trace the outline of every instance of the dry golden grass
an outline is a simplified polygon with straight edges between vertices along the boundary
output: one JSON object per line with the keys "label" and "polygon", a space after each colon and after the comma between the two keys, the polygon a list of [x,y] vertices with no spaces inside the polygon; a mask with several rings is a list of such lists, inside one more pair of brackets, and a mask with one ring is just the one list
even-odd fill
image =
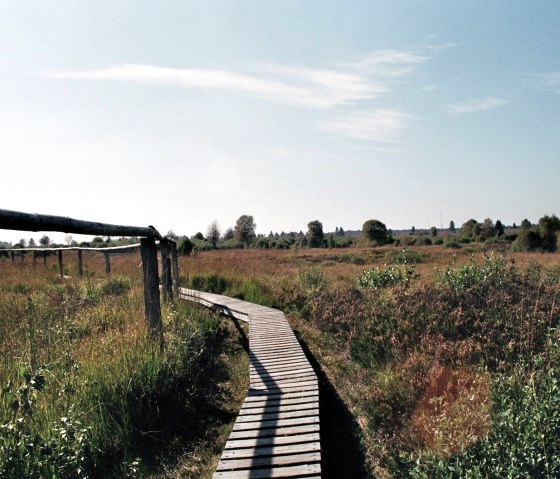
{"label": "dry golden grass", "polygon": [[[197,253],[191,257],[185,257],[180,259],[181,271],[184,276],[215,273],[230,278],[252,278],[268,286],[274,286],[279,283],[296,278],[299,270],[318,266],[334,287],[349,284],[367,268],[393,263],[403,248],[390,246],[374,248],[355,247],[342,249],[262,250],[258,249],[230,250],[216,250]],[[479,261],[483,254],[445,248],[440,246],[407,247],[408,252],[418,255],[421,261],[416,264],[416,272],[419,276],[416,284],[421,285],[433,282],[435,269],[442,269],[451,264],[458,266],[469,263],[474,256]],[[537,262],[548,268],[560,267],[560,253],[522,253],[508,252],[505,257],[523,269],[533,262]],[[364,264],[353,264],[349,262],[356,258]]]}

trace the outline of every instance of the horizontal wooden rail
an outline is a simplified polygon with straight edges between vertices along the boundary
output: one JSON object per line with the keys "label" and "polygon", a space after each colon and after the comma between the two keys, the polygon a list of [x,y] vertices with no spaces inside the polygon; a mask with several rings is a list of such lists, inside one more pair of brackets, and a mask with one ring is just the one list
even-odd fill
{"label": "horizontal wooden rail", "polygon": [[[145,318],[148,325],[150,337],[154,342],[158,342],[163,350],[163,329],[162,325],[159,286],[159,277],[156,240],[160,240],[159,247],[161,252],[164,300],[169,301],[177,291],[179,276],[176,244],[173,240],[163,237],[153,226],[143,227],[117,225],[79,220],[67,217],[36,214],[0,209],[0,229],[27,231],[50,231],[91,235],[141,237],[141,244],[101,248],[79,247],[31,248],[18,248],[0,249],[0,253],[9,251],[13,262],[15,253],[19,251],[23,265],[25,253],[32,252],[34,266],[38,252],[46,253],[57,252],[59,272],[64,277],[63,258],[63,251],[77,251],[78,261],[78,275],[83,275],[82,252],[87,251],[99,252],[105,254],[106,273],[110,274],[111,270],[110,257],[111,253],[133,249],[140,247],[144,280],[144,303]],[[46,265],[47,254],[44,254],[44,261]]]}
{"label": "horizontal wooden rail", "polygon": [[153,237],[161,240],[163,238],[157,230],[152,226],[145,227],[129,226],[125,226],[94,222],[79,220],[67,217],[29,213],[0,209],[0,229],[6,229],[26,231],[53,231],[69,233],[109,236],[128,236]]}
{"label": "horizontal wooden rail", "polygon": [[100,252],[102,253],[106,251],[117,252],[121,250],[137,249],[142,245],[139,243],[135,243],[135,244],[111,247],[96,248],[92,247],[64,247],[42,248],[0,248],[0,252],[53,252],[62,251],[89,251]]}

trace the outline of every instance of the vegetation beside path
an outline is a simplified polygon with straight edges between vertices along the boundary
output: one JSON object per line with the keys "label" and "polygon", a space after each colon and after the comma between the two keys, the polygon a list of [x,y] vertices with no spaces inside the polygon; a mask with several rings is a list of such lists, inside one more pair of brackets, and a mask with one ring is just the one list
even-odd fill
{"label": "vegetation beside path", "polygon": [[212,270],[210,286],[218,284],[224,294],[239,294],[240,284],[254,284],[267,301],[287,312],[301,339],[305,342],[354,417],[369,477],[385,478],[556,477],[560,474],[560,423],[558,412],[560,404],[559,325],[560,268],[558,255],[499,254],[453,255],[443,248],[405,249],[385,247],[352,251],[353,261],[342,260],[344,255],[331,252],[268,254],[248,252],[234,256],[215,252],[204,253],[190,260],[191,279],[205,287]]}
{"label": "vegetation beside path", "polygon": [[143,309],[142,281],[135,257],[115,255],[114,268],[118,276],[108,277],[100,273],[104,265],[93,256],[88,259],[86,276],[60,279],[54,270],[3,262],[0,278],[0,368],[1,397],[0,478],[180,477],[180,472],[189,477],[209,477],[226,438],[228,424],[233,422],[245,391],[247,361],[239,333],[231,322],[194,305],[179,301],[163,308],[166,349],[162,355],[147,341]]}

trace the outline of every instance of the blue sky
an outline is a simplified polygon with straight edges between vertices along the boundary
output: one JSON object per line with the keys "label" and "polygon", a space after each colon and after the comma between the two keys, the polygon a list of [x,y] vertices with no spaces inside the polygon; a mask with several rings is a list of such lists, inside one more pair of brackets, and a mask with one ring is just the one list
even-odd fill
{"label": "blue sky", "polygon": [[[560,2],[482,1],[442,2],[420,1],[330,2],[320,1],[165,1],[32,1],[0,1],[0,163],[3,179],[0,194],[0,207],[122,224],[147,225],[188,235],[205,230],[215,218],[224,231],[242,214],[253,214],[258,232],[304,230],[309,221],[319,219],[327,230],[360,228],[366,219],[379,218],[391,228],[445,226],[488,217],[508,224],[560,212],[560,109]],[[15,241],[34,234],[3,231],[0,238]]]}

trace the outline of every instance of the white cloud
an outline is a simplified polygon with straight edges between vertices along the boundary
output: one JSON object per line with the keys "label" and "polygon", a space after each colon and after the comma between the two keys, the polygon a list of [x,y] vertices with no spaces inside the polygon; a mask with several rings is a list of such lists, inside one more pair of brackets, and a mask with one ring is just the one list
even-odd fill
{"label": "white cloud", "polygon": [[303,107],[326,108],[351,103],[355,101],[374,98],[384,91],[384,88],[359,75],[328,70],[272,66],[261,66],[257,72],[241,73],[226,70],[186,68],[182,69],[145,65],[124,64],[99,70],[56,73],[50,76],[63,79],[116,81],[180,87],[188,89],[214,89],[240,92],[277,103],[290,104]]}
{"label": "white cloud", "polygon": [[410,114],[392,110],[373,110],[366,112],[353,112],[339,118],[320,122],[317,126],[319,130],[342,135],[352,138],[362,140],[379,143],[397,143],[401,134],[407,126],[407,122],[412,118]]}
{"label": "white cloud", "polygon": [[510,102],[506,99],[488,96],[487,97],[476,99],[472,99],[461,102],[448,105],[450,114],[466,114],[475,113],[499,107]]}
{"label": "white cloud", "polygon": [[353,64],[339,65],[335,68],[314,68],[290,65],[272,64],[250,66],[241,71],[218,69],[190,68],[173,68],[151,65],[123,64],[97,70],[58,72],[47,75],[54,78],[78,80],[127,82],[174,87],[195,90],[221,90],[241,93],[276,103],[312,108],[325,109],[343,105],[353,105],[359,102],[374,99],[390,91],[391,81],[409,72],[418,65],[428,61],[431,57],[402,50],[382,50],[372,52]]}

